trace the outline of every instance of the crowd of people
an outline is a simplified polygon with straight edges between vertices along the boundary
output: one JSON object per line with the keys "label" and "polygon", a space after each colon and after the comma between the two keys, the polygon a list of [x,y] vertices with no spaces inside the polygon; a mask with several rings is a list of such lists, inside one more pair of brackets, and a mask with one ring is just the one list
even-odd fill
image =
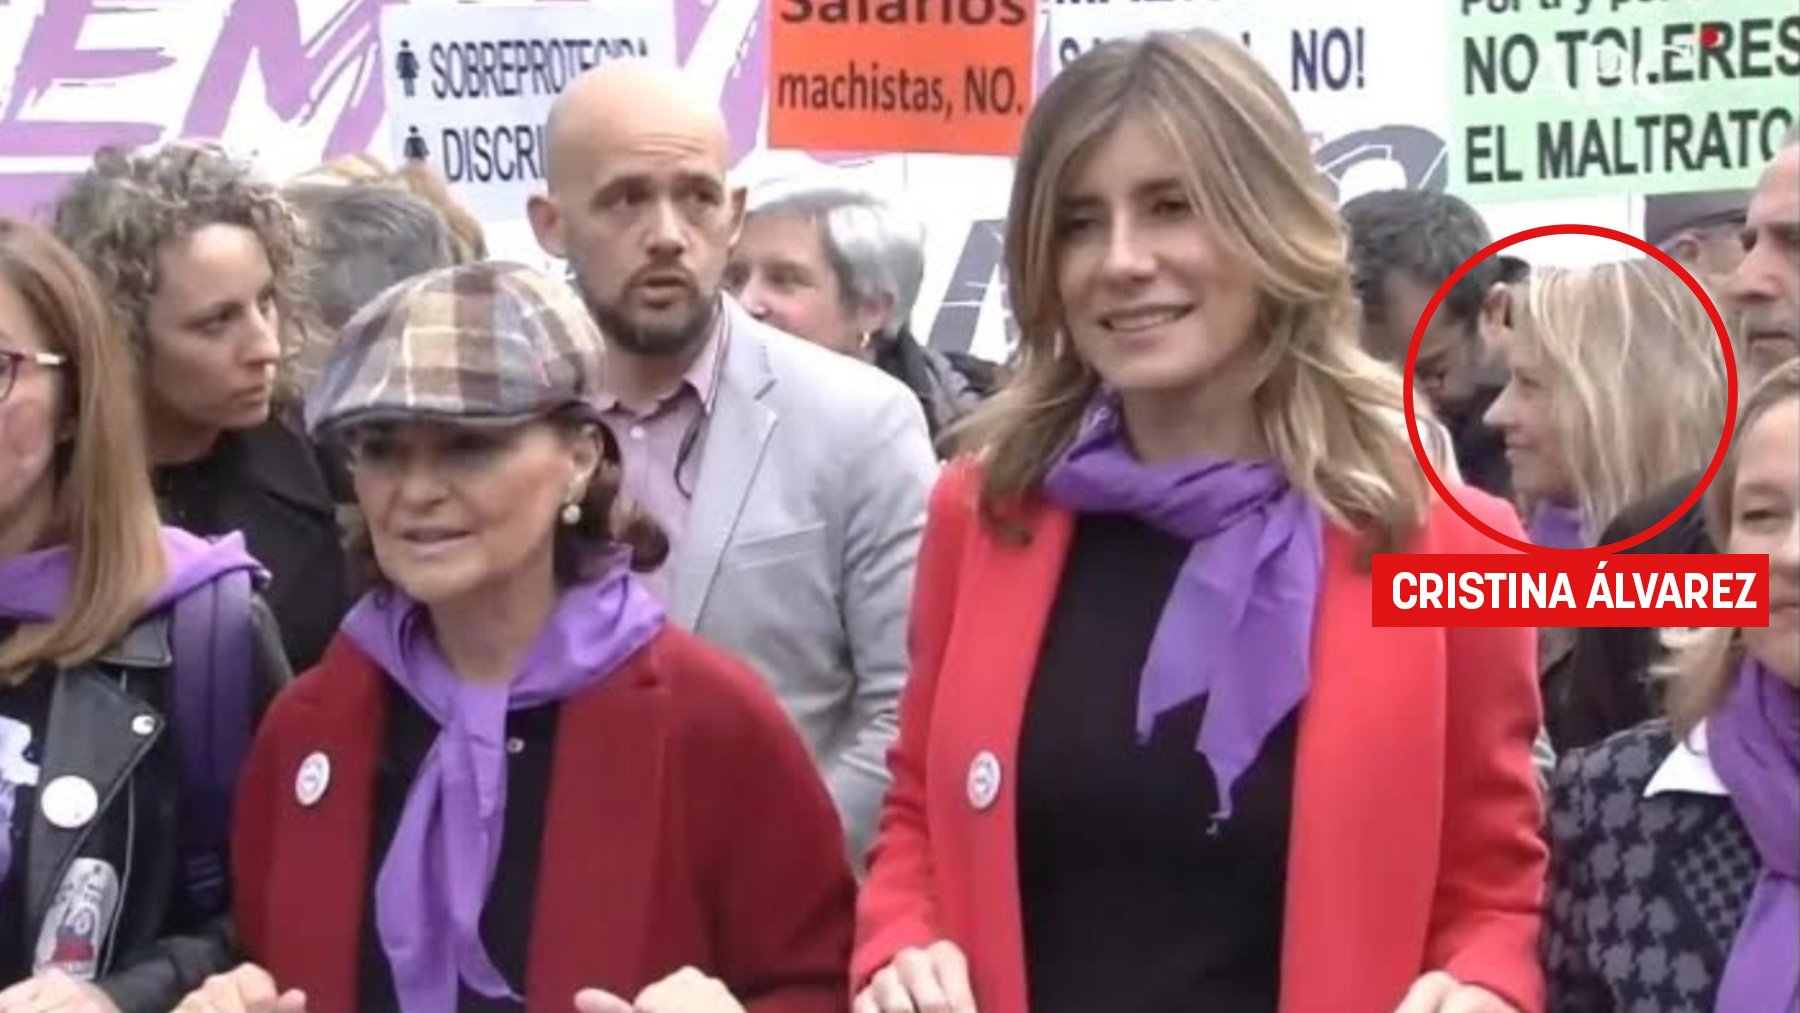
{"label": "crowd of people", "polygon": [[[1433,290],[1491,242],[1478,213],[1448,193],[1394,190],[1336,204],[1281,87],[1234,41],[1205,30],[1100,44],[1059,73],[1031,108],[1016,161],[1004,256],[1017,343],[1003,364],[922,344],[910,325],[924,270],[922,228],[897,200],[823,176],[738,186],[720,113],[669,70],[611,62],[570,83],[546,123],[545,186],[524,211],[566,278],[490,258],[480,226],[425,169],[347,157],[278,184],[218,145],[192,140],[100,154],[37,223],[0,219],[0,844],[0,1013],[1162,1013],[1800,1012],[1800,191],[1800,129],[1787,135],[1753,191],[1653,199],[1646,229],[1725,311],[1741,389],[1730,453],[1700,505],[1636,551],[1768,554],[1770,624],[1741,631],[1373,627],[1369,559],[1378,552],[1502,553],[1434,493],[1409,443],[1402,363]],[[1435,466],[1488,525],[1548,547],[1605,545],[1652,525],[1688,498],[1728,422],[1725,350],[1684,280],[1648,257],[1573,269],[1491,257],[1451,288],[1420,339],[1413,410]]]}

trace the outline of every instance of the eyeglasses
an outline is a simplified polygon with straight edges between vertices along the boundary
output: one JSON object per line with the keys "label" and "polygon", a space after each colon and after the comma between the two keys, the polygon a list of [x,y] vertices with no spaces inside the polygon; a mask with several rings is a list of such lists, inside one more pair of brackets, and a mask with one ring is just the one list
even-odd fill
{"label": "eyeglasses", "polygon": [[51,353],[39,352],[28,353],[5,349],[0,349],[0,402],[5,402],[13,390],[16,380],[26,362],[44,368],[59,368],[66,364],[65,357]]}

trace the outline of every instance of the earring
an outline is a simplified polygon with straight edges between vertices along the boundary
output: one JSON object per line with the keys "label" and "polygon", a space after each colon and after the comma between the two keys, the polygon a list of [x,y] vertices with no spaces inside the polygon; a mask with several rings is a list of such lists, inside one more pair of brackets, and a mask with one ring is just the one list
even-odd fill
{"label": "earring", "polygon": [[576,502],[569,502],[562,507],[560,514],[561,524],[571,527],[579,523],[583,514],[580,504]]}

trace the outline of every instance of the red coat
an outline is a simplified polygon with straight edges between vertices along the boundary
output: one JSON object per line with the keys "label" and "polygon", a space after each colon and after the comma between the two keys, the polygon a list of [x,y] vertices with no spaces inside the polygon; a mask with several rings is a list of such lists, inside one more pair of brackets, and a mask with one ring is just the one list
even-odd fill
{"label": "red coat", "polygon": [[[1434,968],[1497,991],[1527,1013],[1544,1006],[1537,947],[1547,852],[1539,835],[1541,804],[1529,751],[1540,722],[1531,629],[1380,629],[1371,627],[1371,581],[1357,566],[1353,537],[1329,531],[1315,629],[1313,673],[1297,747],[1281,975],[1282,1013],[1391,1013],[1416,977]],[[890,759],[894,779],[860,906],[853,984],[858,988],[900,950],[948,937],[968,954],[981,1013],[1025,1013],[1027,1005],[1015,832],[1017,745],[1026,696],[1073,528],[1070,513],[1042,506],[1026,513],[1034,538],[1024,548],[1001,543],[978,521],[974,507],[976,472],[950,468],[934,493],[918,570],[912,634],[913,672],[902,703],[900,736]],[[1435,503],[1419,550],[1475,553],[1501,550]],[[971,761],[985,750],[1001,760],[999,797],[985,810],[970,803]],[[1518,522],[1507,505],[1469,489],[1459,496],[1493,525],[1517,533]]]}
{"label": "red coat", "polygon": [[[753,1013],[843,1013],[855,889],[838,818],[797,733],[764,684],[742,664],[671,627],[604,681],[565,702],[560,716],[534,917],[525,989],[530,1013],[570,1013],[577,990],[597,986],[628,998],[686,964],[724,980]],[[386,724],[387,678],[353,643],[339,636],[318,668],[299,680],[275,702],[258,734],[240,790],[233,855],[236,916],[247,958],[267,968],[282,987],[306,990],[313,1013],[354,1013],[364,910],[368,900],[373,782]],[[330,759],[330,779],[323,797],[309,808],[297,800],[296,777],[307,757],[317,752]]]}

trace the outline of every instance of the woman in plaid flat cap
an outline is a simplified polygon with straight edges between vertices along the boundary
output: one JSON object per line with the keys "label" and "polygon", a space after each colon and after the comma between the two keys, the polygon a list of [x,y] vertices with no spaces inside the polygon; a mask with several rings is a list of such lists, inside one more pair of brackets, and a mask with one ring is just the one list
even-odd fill
{"label": "woman in plaid flat cap", "polygon": [[321,664],[275,702],[253,747],[237,808],[235,902],[244,954],[251,963],[188,998],[185,1011],[580,1011],[584,1013],[822,1013],[844,1008],[854,889],[835,813],[804,746],[764,684],[742,664],[671,625],[631,571],[658,563],[666,543],[618,502],[618,452],[587,402],[598,387],[602,337],[564,285],[517,266],[487,263],[441,271],[392,288],[351,321],[306,406],[309,429],[347,449],[368,531],[360,549],[374,587],[352,610]]}

